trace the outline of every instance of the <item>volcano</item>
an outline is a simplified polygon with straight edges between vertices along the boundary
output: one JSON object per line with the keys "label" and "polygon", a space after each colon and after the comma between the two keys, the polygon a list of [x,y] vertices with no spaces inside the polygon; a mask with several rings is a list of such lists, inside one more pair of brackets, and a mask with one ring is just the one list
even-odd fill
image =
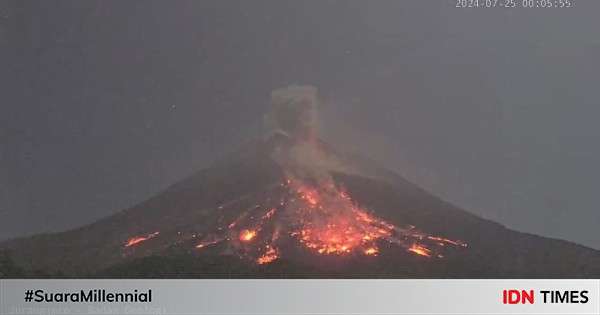
{"label": "volcano", "polygon": [[265,118],[266,131],[263,138],[253,141],[211,166],[177,183],[155,197],[89,225],[69,231],[10,240],[0,244],[6,258],[0,269],[6,276],[93,277],[118,277],[135,278],[154,277],[217,278],[226,277],[275,278],[475,278],[600,277],[600,252],[572,243],[509,230],[501,225],[478,217],[438,198],[370,160],[340,151],[318,137],[316,107],[319,102],[316,88],[303,86],[293,86],[272,92],[272,109]]}

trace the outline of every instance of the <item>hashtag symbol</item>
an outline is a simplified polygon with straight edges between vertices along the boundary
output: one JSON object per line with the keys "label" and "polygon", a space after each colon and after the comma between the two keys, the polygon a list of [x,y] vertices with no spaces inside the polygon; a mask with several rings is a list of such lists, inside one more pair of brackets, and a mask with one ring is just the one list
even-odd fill
{"label": "hashtag symbol", "polygon": [[25,302],[31,302],[33,298],[33,290],[27,290],[25,293]]}

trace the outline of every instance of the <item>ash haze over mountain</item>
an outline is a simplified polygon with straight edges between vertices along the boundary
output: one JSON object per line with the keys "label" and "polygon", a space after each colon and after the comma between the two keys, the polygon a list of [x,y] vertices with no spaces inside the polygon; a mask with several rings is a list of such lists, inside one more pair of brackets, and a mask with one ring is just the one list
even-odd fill
{"label": "ash haze over mountain", "polygon": [[2,89],[0,112],[0,239],[75,227],[104,217],[149,197],[261,134],[272,89],[297,83],[315,85],[323,97],[318,126],[330,141],[371,157],[437,195],[472,212],[522,231],[565,239],[600,249],[597,189],[600,185],[600,150],[596,143],[600,128],[596,121],[600,114],[597,90],[600,48],[599,1],[579,1],[569,10],[467,10],[454,8],[453,1],[414,1],[159,1],[0,1],[0,85]]}

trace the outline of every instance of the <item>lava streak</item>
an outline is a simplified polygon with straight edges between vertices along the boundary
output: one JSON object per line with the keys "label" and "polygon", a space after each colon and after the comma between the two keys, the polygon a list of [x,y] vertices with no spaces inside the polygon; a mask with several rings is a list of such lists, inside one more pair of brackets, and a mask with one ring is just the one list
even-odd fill
{"label": "lava streak", "polygon": [[376,244],[379,240],[390,237],[393,233],[394,226],[380,219],[373,217],[365,210],[354,204],[348,194],[331,183],[320,185],[321,189],[316,189],[298,181],[291,181],[290,186],[298,196],[295,212],[298,219],[298,226],[290,235],[297,238],[304,246],[315,251],[319,254],[347,254],[356,250],[366,255],[376,255],[378,252]]}
{"label": "lava streak", "polygon": [[152,233],[144,236],[136,236],[129,239],[128,239],[124,245],[126,247],[130,247],[136,245],[145,241],[153,238],[159,235],[161,233],[157,231],[157,232]]}
{"label": "lava streak", "polygon": [[430,236],[429,236],[426,238],[433,241],[437,241],[440,246],[445,246],[443,245],[448,244],[456,246],[466,247],[469,246],[465,243],[460,241],[452,240],[440,237]]}
{"label": "lava streak", "polygon": [[278,250],[270,245],[266,245],[266,250],[264,254],[258,258],[256,262],[259,264],[268,264],[274,261],[279,258],[279,255]]}
{"label": "lava streak", "polygon": [[272,218],[276,211],[276,208],[273,208],[270,210],[262,216],[263,221],[264,220],[268,220]]}
{"label": "lava streak", "polygon": [[209,238],[204,240],[195,246],[197,249],[201,249],[209,246],[217,244],[223,241],[225,239],[219,238]]}
{"label": "lava streak", "polygon": [[[399,246],[411,253],[426,257],[433,257],[435,247],[442,247],[448,245],[466,247],[466,243],[441,237],[428,235],[417,230],[412,226],[402,229],[373,215],[366,209],[355,203],[347,192],[337,186],[330,180],[315,186],[310,185],[298,180],[289,180],[288,184],[293,194],[297,195],[293,216],[297,224],[292,229],[291,235],[307,248],[321,254],[345,255],[354,252],[370,256],[377,256],[379,252],[378,243],[383,241]],[[436,257],[443,257],[443,255],[436,255]]]}
{"label": "lava streak", "polygon": [[431,250],[421,245],[415,244],[408,249],[411,252],[415,253],[415,254],[427,257],[431,257]]}
{"label": "lava streak", "polygon": [[412,254],[430,258],[443,258],[447,247],[467,247],[466,243],[424,233],[412,226],[398,227],[375,215],[367,209],[357,204],[348,192],[335,184],[332,179],[316,182],[312,180],[305,181],[291,177],[279,186],[281,195],[268,198],[263,204],[254,206],[236,213],[236,218],[224,218],[223,221],[232,223],[217,228],[216,232],[207,235],[195,248],[201,249],[227,240],[224,251],[235,253],[241,257],[249,259],[260,265],[269,264],[286,254],[290,241],[303,247],[315,255],[356,255],[376,257],[380,255],[380,246],[387,243],[386,249],[395,247]]}

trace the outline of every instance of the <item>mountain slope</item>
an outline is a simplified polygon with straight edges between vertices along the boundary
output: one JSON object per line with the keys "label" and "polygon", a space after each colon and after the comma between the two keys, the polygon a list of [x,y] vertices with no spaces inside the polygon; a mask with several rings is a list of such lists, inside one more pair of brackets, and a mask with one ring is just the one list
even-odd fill
{"label": "mountain slope", "polygon": [[[336,184],[344,187],[355,202],[375,213],[380,218],[397,225],[413,225],[428,233],[466,242],[469,246],[446,250],[441,260],[422,257],[380,241],[380,254],[374,257],[352,255],[331,257],[307,253],[289,239],[280,245],[289,250],[275,264],[263,266],[246,259],[225,243],[201,250],[196,248],[203,238],[212,235],[215,228],[224,227],[244,209],[253,209],[282,194],[279,184],[285,177],[285,170],[272,158],[271,151],[282,147],[282,138],[273,137],[266,141],[251,144],[214,165],[172,186],[164,192],[138,205],[92,224],[67,232],[40,235],[4,242],[0,246],[7,251],[16,264],[30,273],[34,272],[68,276],[173,276],[173,268],[182,275],[193,277],[249,276],[254,277],[452,277],[600,277],[600,252],[571,243],[512,231],[496,223],[481,219],[435,197],[395,175],[382,176],[373,172],[369,175],[360,176],[362,162],[354,162],[354,172],[330,172]],[[151,236],[130,247],[124,245],[135,236]],[[216,260],[218,268],[207,268]]]}

